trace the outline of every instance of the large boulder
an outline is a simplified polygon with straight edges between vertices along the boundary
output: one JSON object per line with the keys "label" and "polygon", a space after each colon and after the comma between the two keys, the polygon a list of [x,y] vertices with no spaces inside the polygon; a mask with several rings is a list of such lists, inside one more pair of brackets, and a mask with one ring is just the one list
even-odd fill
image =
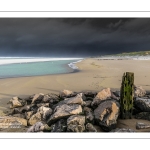
{"label": "large boulder", "polygon": [[4,117],[0,117],[0,128],[20,128],[20,126],[27,126],[27,120],[22,118],[9,116],[2,116]]}
{"label": "large boulder", "polygon": [[42,119],[45,120],[49,117],[50,117],[50,116],[52,113],[52,109],[47,107],[42,106],[36,111],[38,112],[42,115]]}
{"label": "large boulder", "polygon": [[33,96],[32,103],[32,104],[35,103],[40,103],[42,100],[44,96],[44,94],[42,93],[38,93],[40,94],[36,94]]}
{"label": "large boulder", "polygon": [[150,99],[148,99],[136,97],[134,100],[134,107],[142,111],[143,112],[150,112]]}
{"label": "large boulder", "polygon": [[66,132],[67,130],[67,120],[65,119],[61,119],[59,120],[55,123],[52,125],[51,126],[51,132]]}
{"label": "large boulder", "polygon": [[80,93],[75,96],[76,97],[67,98],[64,100],[59,102],[57,105],[68,104],[75,104],[84,105],[85,103],[82,98],[82,93]]}
{"label": "large boulder", "polygon": [[101,90],[103,91],[98,92],[98,93],[95,98],[94,98],[92,103],[91,104],[92,106],[96,106],[97,107],[100,103],[102,101],[107,99],[111,97],[112,92],[111,92],[110,88],[106,88],[106,89]]}
{"label": "large boulder", "polygon": [[94,114],[96,122],[99,124],[102,129],[106,131],[110,131],[115,128],[116,128],[117,121],[119,114],[119,107],[120,107],[119,103],[113,100],[106,100],[99,104],[99,106],[94,110]]}
{"label": "large boulder", "polygon": [[74,132],[83,132],[85,129],[85,124],[84,126],[85,122],[85,116],[77,115],[74,115],[70,116],[67,120],[67,131]]}
{"label": "large boulder", "polygon": [[15,108],[24,106],[26,103],[26,102],[18,97],[14,97],[11,99],[10,100],[8,103],[9,104],[11,104],[10,108]]}
{"label": "large boulder", "polygon": [[142,97],[146,95],[146,91],[144,90],[142,86],[134,86],[134,96],[137,97]]}
{"label": "large boulder", "polygon": [[84,111],[86,122],[87,123],[94,123],[94,115],[92,109],[87,107],[84,107],[83,111]]}
{"label": "large boulder", "polygon": [[30,119],[28,120],[28,124],[31,125],[33,125],[38,122],[41,122],[42,118],[42,116],[40,112],[36,112],[38,113],[32,115]]}
{"label": "large boulder", "polygon": [[60,105],[56,106],[56,109],[55,107],[54,112],[48,120],[48,122],[47,120],[48,125],[52,125],[51,124],[59,119],[66,118],[72,115],[78,114],[82,113],[82,109],[81,105],[75,104],[66,105],[68,104],[62,104],[64,105]]}

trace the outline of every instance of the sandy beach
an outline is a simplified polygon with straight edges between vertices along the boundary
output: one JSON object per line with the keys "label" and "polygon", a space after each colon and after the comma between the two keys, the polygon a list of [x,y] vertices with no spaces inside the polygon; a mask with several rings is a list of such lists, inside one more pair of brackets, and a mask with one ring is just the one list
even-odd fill
{"label": "sandy beach", "polygon": [[[135,85],[139,85],[143,87],[144,89],[149,90],[150,90],[150,68],[149,63],[150,65],[150,60],[101,60],[92,58],[88,58],[76,64],[78,67],[80,71],[78,72],[66,74],[50,75],[42,76],[26,77],[12,78],[0,79],[0,115],[4,115],[3,111],[7,110],[8,108],[7,102],[14,96],[18,96],[22,98],[37,93],[43,93],[45,94],[50,93],[54,93],[58,94],[61,91],[65,89],[71,90],[76,92],[83,91],[99,91],[104,88],[110,87],[112,90],[120,90],[121,82],[123,73],[126,72],[134,72],[135,81],[134,79],[134,81]],[[127,124],[123,126],[130,126],[131,123],[131,128],[135,128],[132,123],[131,120],[125,122],[124,120],[117,126],[121,126],[121,123],[125,124]],[[145,122],[150,123],[149,121],[145,121]],[[134,122],[136,122],[136,119],[134,119]]]}

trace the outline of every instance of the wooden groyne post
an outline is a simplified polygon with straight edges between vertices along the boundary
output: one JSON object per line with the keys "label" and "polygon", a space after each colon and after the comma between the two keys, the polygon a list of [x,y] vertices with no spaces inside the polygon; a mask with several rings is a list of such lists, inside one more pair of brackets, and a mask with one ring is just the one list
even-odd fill
{"label": "wooden groyne post", "polygon": [[127,72],[123,74],[121,87],[120,94],[120,105],[121,103],[120,110],[120,118],[123,119],[130,119],[132,118],[133,104],[134,88],[134,73],[130,72]]}

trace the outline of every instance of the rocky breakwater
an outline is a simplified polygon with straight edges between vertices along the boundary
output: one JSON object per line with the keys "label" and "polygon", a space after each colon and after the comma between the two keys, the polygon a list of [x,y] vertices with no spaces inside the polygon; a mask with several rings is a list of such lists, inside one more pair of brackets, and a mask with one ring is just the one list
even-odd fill
{"label": "rocky breakwater", "polygon": [[[22,127],[26,128],[25,132],[130,132],[134,131],[130,129],[117,129],[117,122],[119,118],[120,112],[120,96],[119,91],[112,92],[112,91],[109,87],[98,92],[74,92],[67,90],[62,91],[58,95],[54,94],[45,94],[45,95],[41,93],[30,96],[28,98],[22,99],[18,97],[14,97],[7,103],[10,104],[10,110],[9,114],[0,118],[0,123],[5,125],[6,121],[10,125],[6,128],[8,128],[17,123]],[[134,113],[133,117],[137,118],[150,120],[150,99],[149,101],[150,94],[146,92],[143,88],[139,87],[135,87],[134,100]],[[150,126],[146,124],[141,123],[137,123],[137,129],[149,128]],[[1,126],[1,132],[3,129]]]}

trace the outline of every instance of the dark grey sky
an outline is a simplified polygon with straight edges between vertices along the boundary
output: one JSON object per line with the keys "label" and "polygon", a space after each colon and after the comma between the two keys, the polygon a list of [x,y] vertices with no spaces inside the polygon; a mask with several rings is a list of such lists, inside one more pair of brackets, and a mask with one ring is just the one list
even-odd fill
{"label": "dark grey sky", "polygon": [[150,50],[150,18],[0,18],[0,56],[35,56],[58,57],[74,57],[95,56],[125,52],[135,51]]}

